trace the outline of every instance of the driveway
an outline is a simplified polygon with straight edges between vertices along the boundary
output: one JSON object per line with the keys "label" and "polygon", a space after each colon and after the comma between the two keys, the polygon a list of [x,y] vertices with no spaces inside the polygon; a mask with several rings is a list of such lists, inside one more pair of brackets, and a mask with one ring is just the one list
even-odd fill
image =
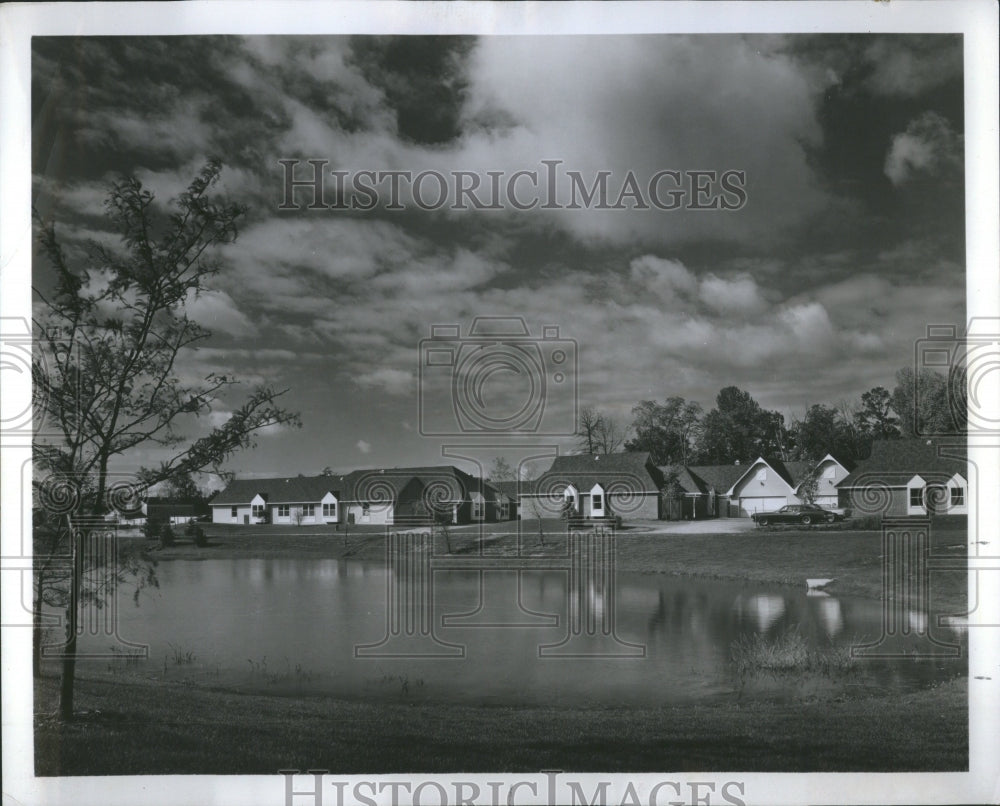
{"label": "driveway", "polygon": [[755,523],[749,518],[716,518],[714,519],[671,521],[633,521],[629,525],[635,527],[628,531],[635,532],[665,534],[728,534],[748,532],[755,530]]}

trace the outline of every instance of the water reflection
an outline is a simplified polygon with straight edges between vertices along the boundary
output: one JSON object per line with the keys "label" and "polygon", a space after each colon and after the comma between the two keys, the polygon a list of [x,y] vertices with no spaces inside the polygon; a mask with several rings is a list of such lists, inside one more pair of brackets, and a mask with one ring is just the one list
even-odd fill
{"label": "water reflection", "polygon": [[[344,696],[434,699],[472,703],[613,704],[667,704],[733,695],[737,685],[730,660],[731,645],[741,635],[758,633],[772,640],[793,629],[814,647],[843,646],[882,635],[882,604],[878,601],[815,594],[774,586],[741,584],[699,579],[618,573],[614,589],[587,580],[578,593],[597,626],[613,618],[615,635],[622,641],[645,646],[645,657],[540,657],[540,646],[559,646],[571,633],[572,590],[568,573],[558,570],[517,572],[435,571],[429,617],[440,640],[465,647],[465,658],[355,658],[356,645],[377,643],[386,633],[388,578],[384,565],[346,561],[282,559],[174,561],[159,566],[160,590],[144,598],[141,608],[122,605],[123,632],[151,645],[148,670],[168,675],[213,676],[213,683],[241,687],[326,692]],[[860,685],[915,688],[963,671],[964,658],[923,661],[882,659],[862,662]],[[172,663],[172,646],[194,653],[195,662],[183,668]],[[492,603],[489,620],[453,618],[474,612],[484,598]],[[908,623],[913,632],[927,631],[929,621],[924,613],[911,613]],[[952,640],[961,635],[962,624],[935,627]],[[557,618],[540,619],[536,614],[555,614]]]}

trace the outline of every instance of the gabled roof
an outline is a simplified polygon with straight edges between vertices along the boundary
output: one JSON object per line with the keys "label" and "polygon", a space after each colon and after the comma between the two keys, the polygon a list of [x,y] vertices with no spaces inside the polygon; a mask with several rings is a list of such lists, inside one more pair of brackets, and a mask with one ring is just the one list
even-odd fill
{"label": "gabled roof", "polygon": [[537,482],[533,480],[512,481],[492,482],[504,495],[508,496],[511,500],[516,501],[519,495],[529,495],[534,493]]}
{"label": "gabled roof", "polygon": [[609,454],[583,454],[560,456],[555,458],[549,470],[536,481],[536,490],[542,490],[556,483],[571,483],[579,490],[590,490],[594,484],[600,484],[606,490],[615,483],[627,485],[630,490],[646,492],[658,492],[662,484],[662,473],[651,463],[647,452],[624,452]]}
{"label": "gabled roof", "polygon": [[693,494],[706,494],[711,486],[692,472],[692,468],[684,466],[660,466],[659,469],[665,480],[674,477],[678,486],[686,493]]}
{"label": "gabled roof", "polygon": [[817,462],[817,466],[828,459],[838,463],[840,465],[848,472],[852,471],[856,465],[856,463],[849,459],[842,459],[831,454],[827,454]]}
{"label": "gabled roof", "polygon": [[343,500],[354,501],[371,500],[380,483],[388,484],[398,495],[406,488],[412,479],[416,479],[421,487],[430,489],[432,497],[439,501],[449,500],[456,501],[466,500],[471,492],[480,492],[491,498],[495,497],[495,487],[451,465],[384,468],[375,468],[353,471],[345,477]]}
{"label": "gabled roof", "polygon": [[909,479],[918,474],[928,482],[939,482],[950,479],[956,472],[968,481],[969,473],[965,446],[939,440],[919,438],[915,439],[881,440],[873,443],[870,457],[860,462],[856,468],[840,482],[837,489],[874,484],[881,484],[889,486],[904,486]]}
{"label": "gabled roof", "polygon": [[511,499],[516,500],[519,492],[526,492],[525,486],[528,482],[508,481],[490,482],[499,492]]}
{"label": "gabled roof", "polygon": [[235,480],[211,500],[211,506],[248,504],[259,493],[269,505],[287,503],[311,503],[318,502],[329,492],[340,498],[339,490],[343,487],[343,476],[329,476],[322,475],[309,477],[290,477]]}
{"label": "gabled roof", "polygon": [[159,518],[170,517],[192,517],[207,514],[210,510],[203,498],[175,498],[154,496],[145,500],[147,517]]}
{"label": "gabled roof", "polygon": [[[790,484],[795,489],[815,470],[819,463],[811,461],[796,461],[780,462],[780,460],[776,460],[778,464],[783,467],[783,476]],[[782,472],[773,463],[772,465],[778,473]]]}
{"label": "gabled roof", "polygon": [[726,464],[726,465],[692,466],[686,468],[692,476],[698,487],[698,491],[703,492],[713,489],[720,494],[724,493],[730,489],[740,477],[746,473],[747,467],[743,465]]}
{"label": "gabled roof", "polygon": [[759,457],[743,467],[743,473],[732,483],[727,492],[732,493],[735,488],[750,472],[756,466],[761,463],[765,464],[771,469],[794,491],[817,464],[810,461],[793,461],[785,462],[777,458],[769,458]]}
{"label": "gabled roof", "polygon": [[342,502],[384,500],[387,495],[397,500],[419,496],[428,488],[438,493],[436,500],[465,500],[471,492],[478,492],[491,499],[496,497],[496,488],[451,465],[442,465],[392,468],[372,468],[353,471],[345,475],[235,480],[211,501],[211,505],[228,506],[248,503],[259,493],[269,505],[284,503],[317,503],[330,491]]}

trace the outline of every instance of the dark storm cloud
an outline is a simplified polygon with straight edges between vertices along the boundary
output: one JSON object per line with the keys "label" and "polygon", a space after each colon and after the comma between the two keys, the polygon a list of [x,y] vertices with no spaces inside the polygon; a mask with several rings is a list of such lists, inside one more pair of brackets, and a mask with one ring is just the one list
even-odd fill
{"label": "dark storm cloud", "polygon": [[417,144],[439,144],[454,140],[461,132],[460,120],[467,87],[464,62],[475,43],[475,38],[456,36],[389,36],[385,37],[352,37],[349,61],[357,65],[364,77],[374,86],[382,90],[389,106],[395,111],[398,133],[401,138]]}

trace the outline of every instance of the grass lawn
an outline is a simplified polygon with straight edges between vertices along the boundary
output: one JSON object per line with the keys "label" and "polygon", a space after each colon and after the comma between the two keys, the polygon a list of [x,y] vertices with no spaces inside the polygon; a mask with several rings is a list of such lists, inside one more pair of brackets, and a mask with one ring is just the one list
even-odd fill
{"label": "grass lawn", "polygon": [[47,716],[55,709],[58,681],[51,677],[36,682],[36,775],[271,774],[281,769],[322,769],[337,773],[476,772],[534,772],[552,767],[568,771],[938,771],[967,769],[967,685],[960,678],[928,690],[900,696],[781,704],[720,704],[633,710],[617,708],[573,709],[406,705],[242,694],[153,681],[77,681],[78,720],[64,725]]}

